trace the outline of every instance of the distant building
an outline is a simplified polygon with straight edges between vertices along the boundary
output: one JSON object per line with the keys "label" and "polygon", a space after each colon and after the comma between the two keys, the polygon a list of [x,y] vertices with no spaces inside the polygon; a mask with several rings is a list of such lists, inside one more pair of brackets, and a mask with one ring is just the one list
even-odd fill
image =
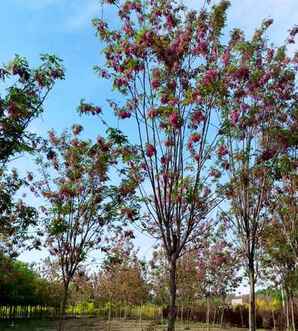
{"label": "distant building", "polygon": [[244,301],[242,297],[236,297],[231,299],[231,304],[232,306],[243,305]]}
{"label": "distant building", "polygon": [[240,296],[236,296],[231,298],[230,301],[231,305],[234,306],[241,305],[245,304],[249,302],[249,296],[247,295],[242,295]]}

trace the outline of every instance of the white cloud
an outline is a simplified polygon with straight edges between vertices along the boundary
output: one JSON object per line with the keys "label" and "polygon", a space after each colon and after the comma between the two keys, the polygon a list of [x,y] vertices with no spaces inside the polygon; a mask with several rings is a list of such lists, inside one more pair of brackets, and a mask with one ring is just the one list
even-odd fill
{"label": "white cloud", "polygon": [[[283,42],[286,39],[288,30],[293,26],[298,23],[298,19],[297,0],[231,0],[231,6],[228,12],[228,30],[237,27],[241,28],[249,35],[261,24],[262,20],[269,17],[274,19],[274,24],[269,31],[271,40],[277,43]],[[185,3],[191,7],[197,9],[201,8],[204,0],[185,0]],[[216,0],[211,3],[218,3],[220,0]]]}
{"label": "white cloud", "polygon": [[71,30],[77,30],[82,28],[86,26],[91,23],[91,19],[95,17],[100,11],[100,2],[97,0],[84,0],[84,2],[81,1],[77,2],[73,8],[72,14],[67,18],[66,23],[66,27]]}

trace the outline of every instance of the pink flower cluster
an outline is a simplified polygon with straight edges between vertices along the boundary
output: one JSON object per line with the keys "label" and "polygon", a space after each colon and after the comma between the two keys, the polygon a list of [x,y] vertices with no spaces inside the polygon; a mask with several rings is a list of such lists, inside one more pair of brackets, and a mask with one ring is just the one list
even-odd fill
{"label": "pink flower cluster", "polygon": [[203,78],[203,84],[206,86],[210,85],[215,82],[218,78],[218,71],[215,69],[209,69],[205,74]]}
{"label": "pink flower cluster", "polygon": [[176,111],[170,114],[168,119],[169,123],[172,127],[172,128],[177,129],[179,129],[182,125],[182,120],[179,114]]}
{"label": "pink flower cluster", "polygon": [[155,147],[151,144],[147,144],[146,149],[146,156],[150,158],[154,156],[156,152],[156,151]]}

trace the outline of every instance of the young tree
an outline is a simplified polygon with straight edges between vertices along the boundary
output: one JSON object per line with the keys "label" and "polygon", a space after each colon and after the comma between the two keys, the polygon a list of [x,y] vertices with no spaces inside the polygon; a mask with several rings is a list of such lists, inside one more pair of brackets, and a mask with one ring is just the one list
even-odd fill
{"label": "young tree", "polygon": [[2,166],[6,163],[13,157],[20,153],[28,151],[34,151],[38,142],[37,136],[28,130],[30,123],[43,112],[43,104],[47,96],[53,87],[56,81],[64,78],[64,73],[60,58],[46,54],[41,56],[42,65],[35,69],[31,69],[26,59],[17,55],[8,65],[0,68],[0,79],[4,85],[5,95],[0,97],[0,165]]}
{"label": "young tree", "polygon": [[[199,285],[197,279],[197,255],[195,249],[187,252],[182,255],[177,264],[177,304],[183,307],[188,305],[190,306],[199,295]],[[169,264],[164,251],[161,249],[154,251],[152,259],[150,262],[150,283],[152,290],[154,301],[156,303],[164,306],[169,300]]]}
{"label": "young tree", "polygon": [[[79,135],[83,128],[79,125],[74,125],[71,134],[66,132],[59,137],[52,131],[49,135],[50,144],[46,160],[39,158],[38,163],[40,170],[41,180],[33,183],[32,190],[45,199],[45,203],[42,207],[45,229],[47,236],[47,244],[51,254],[58,260],[64,288],[64,297],[61,306],[61,313],[60,330],[62,326],[62,321],[67,301],[69,285],[82,262],[86,260],[89,252],[95,249],[104,248],[106,231],[111,231],[116,224],[112,221],[117,218],[125,216],[129,209],[126,202],[130,199],[131,192],[123,189],[127,183],[124,169],[121,164],[122,157],[127,157],[132,151],[127,144],[125,137],[115,130],[109,130],[107,138],[99,137],[95,143],[88,140],[79,139]],[[112,170],[118,177],[118,182],[112,183],[109,177]]]}
{"label": "young tree", "polygon": [[18,177],[14,170],[10,175],[7,171],[6,167],[9,161],[18,156],[24,152],[34,152],[40,142],[40,138],[29,129],[31,122],[43,112],[43,104],[47,96],[53,87],[56,81],[64,78],[64,74],[60,59],[52,55],[41,55],[42,64],[37,69],[31,69],[28,63],[24,58],[17,56],[7,65],[0,67],[0,80],[3,85],[0,96],[0,225],[0,231],[1,249],[15,253],[14,247],[23,244],[22,242],[28,234],[26,231],[30,224],[34,226],[35,218],[35,210],[21,201],[15,201],[14,198],[16,193],[25,182]]}
{"label": "young tree", "polygon": [[212,298],[219,298],[222,300],[221,321],[221,325],[223,322],[224,312],[226,303],[226,299],[229,294],[233,293],[238,286],[241,280],[239,276],[240,263],[238,253],[234,246],[226,240],[228,228],[227,229],[224,224],[214,231],[210,237],[206,239],[198,250],[196,260],[197,280],[199,288],[199,292],[202,297],[206,299],[207,304],[206,321],[209,327],[210,319],[210,301]]}
{"label": "young tree", "polygon": [[[24,246],[24,241],[32,237],[28,230],[30,226],[36,225],[37,221],[37,214],[35,208],[28,206],[22,199],[15,200],[15,195],[26,182],[24,179],[20,178],[15,169],[10,172],[12,173],[4,172],[4,169],[0,169],[0,230],[0,251],[12,257],[16,257],[18,255],[18,251]],[[38,239],[34,241],[38,244]]]}
{"label": "young tree", "polygon": [[292,121],[279,133],[290,138],[290,140],[286,140],[286,151],[279,158],[275,165],[275,173],[276,181],[271,199],[268,218],[271,218],[271,222],[267,225],[268,231],[268,235],[262,240],[265,254],[265,266],[269,267],[269,272],[278,269],[274,274],[280,276],[274,278],[278,279],[286,298],[285,303],[285,312],[287,324],[287,329],[295,329],[294,302],[294,290],[296,289],[298,256],[298,234],[297,230],[298,224],[298,208],[297,185],[298,181],[297,168],[297,134],[295,130],[297,129],[297,115],[294,109]]}
{"label": "young tree", "polygon": [[[265,34],[268,27],[272,24],[272,20],[266,20],[250,40],[245,39],[242,32],[234,29],[227,51],[225,68],[222,72],[226,90],[221,105],[224,137],[223,142],[218,151],[221,164],[228,174],[229,182],[225,189],[225,196],[230,200],[230,213],[224,213],[225,218],[231,221],[234,226],[235,233],[244,254],[250,289],[250,305],[249,322],[250,330],[255,330],[256,326],[255,297],[256,271],[256,261],[264,228],[266,222],[273,185],[275,180],[274,167],[278,159],[278,155],[286,150],[292,139],[290,135],[282,134],[284,130],[292,121],[292,110],[297,108],[297,89],[296,85],[297,71],[297,55],[291,58],[287,55],[286,46],[275,48],[268,46]],[[293,42],[298,29],[294,28],[290,33],[289,42]]]}
{"label": "young tree", "polygon": [[152,293],[153,300],[155,304],[163,306],[169,302],[169,277],[168,272],[169,274],[168,262],[164,250],[160,249],[154,249],[153,253],[152,258],[149,262],[149,280],[150,286]]}
{"label": "young tree", "polygon": [[279,287],[283,295],[283,305],[286,324],[286,330],[295,330],[294,301],[294,292],[297,288],[297,266],[295,256],[284,235],[282,224],[275,219],[274,219],[266,225],[266,236],[262,240],[262,255],[261,262],[263,271],[262,273],[267,282],[271,281],[275,287]]}
{"label": "young tree", "polygon": [[219,71],[221,64],[222,48],[219,41],[225,22],[225,13],[230,2],[222,1],[209,11],[203,9],[199,12],[187,10],[184,6],[172,1],[108,1],[118,12],[119,22],[117,31],[108,27],[107,23],[99,19],[94,20],[94,24],[105,46],[106,69],[96,68],[100,76],[112,80],[114,88],[120,92],[125,100],[122,106],[111,100],[111,106],[120,119],[133,118],[139,143],[139,151],[140,163],[135,161],[131,170],[133,176],[142,175],[138,191],[147,211],[142,218],[142,228],[161,240],[170,268],[170,296],[168,322],[168,331],[174,330],[176,314],[176,292],[177,262],[188,244],[194,240],[198,240],[205,227],[204,221],[217,204],[214,180],[221,176],[220,172],[212,168],[212,160],[218,136],[215,112],[215,100],[222,88]]}
{"label": "young tree", "polygon": [[102,299],[101,301],[118,304],[133,305],[140,305],[147,301],[148,295],[148,287],[146,283],[144,266],[137,256],[137,252],[134,248],[132,241],[128,238],[124,236],[116,241],[109,250],[109,254],[104,261],[100,271],[96,277],[94,284],[96,288],[96,296]]}

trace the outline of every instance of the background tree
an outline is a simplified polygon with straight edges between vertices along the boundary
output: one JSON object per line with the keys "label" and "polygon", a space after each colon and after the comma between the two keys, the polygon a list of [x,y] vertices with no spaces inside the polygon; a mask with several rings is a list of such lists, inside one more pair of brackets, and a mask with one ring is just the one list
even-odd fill
{"label": "background tree", "polygon": [[34,151],[38,142],[37,135],[29,131],[28,128],[32,121],[40,115],[43,111],[43,104],[47,96],[57,80],[64,78],[64,74],[60,59],[52,55],[41,55],[42,64],[37,69],[31,69],[26,59],[17,55],[8,65],[0,68],[0,78],[4,86],[4,90],[7,94],[0,96],[0,164],[2,165],[18,154],[27,151]]}
{"label": "background tree", "polygon": [[149,279],[150,287],[152,292],[153,302],[158,305],[166,305],[169,300],[169,283],[168,266],[168,262],[165,253],[162,249],[155,248],[153,252],[152,258],[149,262]]}
{"label": "background tree", "polygon": [[[0,169],[0,221],[1,225],[0,236],[0,251],[12,257],[16,257],[19,251],[24,245],[24,240],[33,239],[32,235],[30,232],[30,226],[34,226],[37,225],[37,213],[35,209],[25,203],[23,199],[15,199],[15,196],[22,186],[26,185],[26,181],[20,177],[14,169],[9,173],[4,171],[4,169]],[[33,246],[38,246],[39,242],[38,239],[33,241]]]}
{"label": "background tree", "polygon": [[[20,200],[15,201],[15,195],[20,188],[24,183],[22,179],[18,177],[15,171],[8,173],[6,168],[9,161],[18,156],[24,152],[34,152],[39,145],[40,139],[37,135],[30,131],[29,127],[33,120],[39,116],[43,111],[43,104],[46,98],[56,81],[64,78],[64,74],[60,59],[52,55],[41,55],[41,65],[35,69],[30,68],[28,62],[23,58],[17,55],[8,65],[0,67],[0,78],[3,88],[0,95],[0,225],[0,234],[1,248],[14,254],[17,246],[24,243],[22,242],[28,235],[27,230],[30,224],[34,225],[35,221],[35,210]],[[25,234],[24,235],[20,241],[21,234]]]}
{"label": "background tree", "polygon": [[133,162],[130,175],[141,179],[139,187],[140,201],[144,203],[146,211],[142,218],[142,228],[160,239],[165,250],[170,268],[170,294],[168,322],[168,331],[174,330],[176,314],[176,288],[177,264],[182,252],[190,242],[197,240],[205,230],[205,219],[218,203],[214,194],[215,186],[213,181],[221,176],[220,172],[212,168],[212,160],[218,136],[215,112],[215,100],[221,89],[219,70],[222,61],[220,56],[223,51],[219,41],[225,22],[225,13],[230,2],[222,1],[209,11],[203,9],[199,12],[187,10],[183,5],[168,1],[129,1],[119,2],[109,1],[117,11],[119,21],[117,30],[110,29],[107,23],[100,19],[93,20],[99,36],[105,45],[104,52],[107,64],[104,69],[96,68],[99,75],[112,81],[115,89],[122,93],[124,101],[123,106],[112,100],[109,103],[120,119],[134,118],[139,147],[140,162]]}
{"label": "background tree", "polygon": [[261,260],[264,278],[267,282],[270,281],[276,288],[280,288],[283,298],[284,312],[287,330],[291,329],[295,330],[294,301],[294,294],[297,289],[297,268],[295,256],[284,235],[282,225],[274,219],[266,227],[266,237],[263,238],[262,243],[262,256]]}
{"label": "background tree", "polygon": [[[132,152],[127,144],[126,139],[115,130],[109,130],[107,138],[99,137],[95,143],[80,139],[79,135],[83,128],[79,125],[74,125],[71,134],[66,132],[58,137],[53,131],[49,135],[49,150],[47,154],[47,159],[39,159],[38,163],[40,170],[41,180],[32,184],[32,190],[45,199],[45,203],[41,208],[47,236],[46,244],[50,252],[58,261],[64,288],[64,297],[61,307],[61,313],[60,330],[62,326],[62,319],[67,301],[69,285],[82,262],[86,260],[89,252],[95,249],[103,248],[107,231],[111,231],[114,225],[113,220],[119,217],[127,217],[128,208],[126,202],[130,199],[130,194],[121,190],[126,182],[125,169],[115,169],[117,162]],[[110,180],[109,175],[112,170],[118,175],[119,182],[114,184]]]}
{"label": "background tree", "polygon": [[146,284],[144,265],[137,256],[137,252],[134,248],[132,241],[123,236],[114,243],[102,265],[101,269],[96,278],[96,296],[102,299],[99,301],[117,304],[121,304],[126,306],[131,305],[140,305],[148,301],[148,285]]}
{"label": "background tree", "polygon": [[210,320],[210,300],[213,298],[219,298],[221,301],[221,324],[223,323],[224,313],[226,306],[226,298],[233,293],[240,283],[241,279],[239,275],[240,264],[239,255],[236,248],[227,240],[227,233],[229,230],[224,223],[222,224],[202,243],[200,248],[197,251],[196,261],[197,279],[200,296],[206,299],[207,306],[206,317],[206,321],[209,326]]}
{"label": "background tree", "polygon": [[0,306],[3,313],[3,307],[8,307],[8,312],[6,308],[6,318],[16,318],[16,308],[18,307],[24,317],[25,316],[30,317],[30,308],[40,306],[55,307],[56,302],[53,301],[54,297],[52,296],[51,289],[53,288],[53,284],[45,279],[30,266],[20,261],[11,258],[1,253],[0,256]]}
{"label": "background tree", "polygon": [[[218,151],[220,161],[229,178],[229,182],[225,189],[225,195],[230,201],[230,214],[224,214],[234,225],[235,234],[245,257],[250,289],[250,309],[249,320],[250,330],[255,330],[256,311],[255,306],[256,261],[265,224],[268,219],[265,215],[269,213],[269,204],[275,179],[274,166],[278,159],[278,155],[284,152],[292,139],[290,135],[280,133],[292,123],[292,110],[297,108],[297,90],[296,86],[297,62],[297,56],[289,57],[286,52],[286,45],[276,48],[269,46],[266,39],[266,31],[272,23],[270,19],[265,21],[255,33],[251,40],[246,39],[241,31],[234,29],[225,56],[225,66],[222,74],[225,85],[225,91],[221,104],[224,139]],[[297,31],[297,27],[290,32],[289,42],[293,42]]]}
{"label": "background tree", "polygon": [[275,174],[276,180],[272,196],[270,200],[270,213],[268,216],[271,220],[267,227],[267,235],[263,239],[264,255],[263,260],[265,265],[266,275],[270,280],[270,273],[280,276],[274,279],[278,280],[285,297],[284,304],[284,310],[286,318],[287,329],[295,329],[294,302],[294,293],[297,288],[296,284],[297,278],[297,236],[298,208],[297,185],[297,136],[293,129],[297,126],[296,111],[294,109],[292,120],[286,127],[278,133],[291,139],[284,139],[287,148],[280,156],[275,165]]}

